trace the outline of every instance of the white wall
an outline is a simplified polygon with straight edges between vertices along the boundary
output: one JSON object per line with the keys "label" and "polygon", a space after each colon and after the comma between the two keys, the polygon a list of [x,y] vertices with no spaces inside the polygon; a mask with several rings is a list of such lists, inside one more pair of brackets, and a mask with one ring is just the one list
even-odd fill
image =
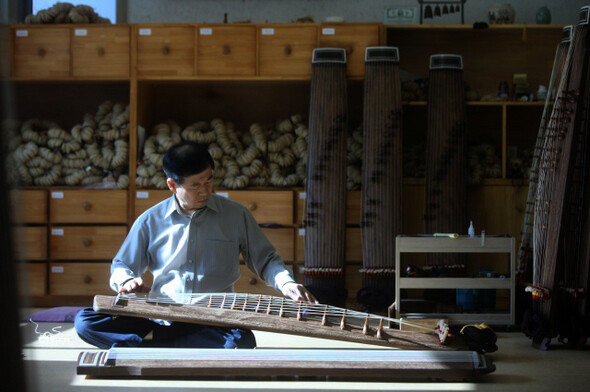
{"label": "white wall", "polygon": [[[227,12],[229,22],[249,20],[256,23],[267,22],[286,23],[303,16],[310,16],[317,22],[322,22],[328,16],[341,16],[348,22],[382,22],[384,7],[407,6],[419,7],[418,0],[117,0],[127,5],[127,23],[195,23],[206,22],[215,23],[222,22]],[[500,3],[510,3],[515,10],[515,23],[535,24],[536,9],[542,6],[547,6],[551,12],[553,24],[577,24],[579,9],[585,5],[590,5],[590,0],[466,0],[464,13],[466,24],[487,20],[487,11],[492,5]],[[17,23],[16,4],[22,0],[0,0],[0,15],[1,23]],[[450,15],[445,18],[428,19],[426,23],[458,23],[457,15]]]}
{"label": "white wall", "polygon": [[[383,22],[383,8],[401,5],[418,6],[418,0],[127,0],[127,18],[129,23],[197,23],[208,22],[215,23],[222,22],[227,12],[229,22],[249,20],[257,23],[270,22],[281,23],[288,22],[303,16],[311,16],[317,22],[321,22],[328,16],[342,16],[348,22]],[[487,11],[492,5],[500,3],[510,3],[515,10],[515,23],[534,24],[537,8],[546,5],[551,12],[553,24],[576,24],[579,10],[583,5],[590,5],[590,0],[513,0],[509,1],[481,0],[467,0],[465,4],[465,24],[472,24],[478,21],[487,21]],[[426,20],[430,23],[447,22],[441,18]],[[449,15],[449,22],[456,20],[456,16]]]}

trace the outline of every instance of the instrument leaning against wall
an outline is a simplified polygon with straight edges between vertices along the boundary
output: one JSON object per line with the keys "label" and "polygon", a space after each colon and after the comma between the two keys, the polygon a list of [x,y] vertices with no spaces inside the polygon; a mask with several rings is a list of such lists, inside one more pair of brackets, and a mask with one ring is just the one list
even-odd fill
{"label": "instrument leaning against wall", "polygon": [[366,73],[364,89],[362,176],[362,216],[360,224],[362,233],[363,287],[357,295],[357,300],[363,304],[365,310],[370,311],[387,308],[394,300],[395,252],[393,239],[403,231],[402,218],[403,214],[402,203],[403,186],[402,181],[402,120],[401,87],[399,76],[399,55],[397,47],[370,47],[366,49],[365,67]]}
{"label": "instrument leaning against wall", "polygon": [[448,326],[441,320],[435,329],[426,328],[425,333],[407,331],[391,328],[391,324],[411,323],[397,319],[327,305],[296,301],[285,298],[265,295],[234,293],[201,293],[185,295],[174,300],[169,297],[155,295],[141,296],[134,294],[120,294],[116,296],[97,295],[94,299],[94,310],[101,313],[126,316],[140,317],[227,327],[239,327],[263,331],[362,343],[408,350],[463,350],[467,347],[459,337],[448,338]]}
{"label": "instrument leaning against wall", "polygon": [[310,98],[305,217],[304,284],[320,301],[334,305],[343,305],[347,297],[344,277],[346,216],[346,153],[348,121],[347,86],[346,71],[346,53],[344,49],[330,48],[318,48],[313,51],[312,74],[310,89]]}

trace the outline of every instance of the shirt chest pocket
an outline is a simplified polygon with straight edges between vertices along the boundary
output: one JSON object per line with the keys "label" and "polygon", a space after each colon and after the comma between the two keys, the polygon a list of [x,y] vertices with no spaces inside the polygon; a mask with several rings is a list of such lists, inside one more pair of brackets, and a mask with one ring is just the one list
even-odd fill
{"label": "shirt chest pocket", "polygon": [[206,277],[219,276],[228,277],[240,272],[239,263],[239,248],[237,244],[231,241],[212,239],[205,239],[200,268],[201,269],[200,273]]}

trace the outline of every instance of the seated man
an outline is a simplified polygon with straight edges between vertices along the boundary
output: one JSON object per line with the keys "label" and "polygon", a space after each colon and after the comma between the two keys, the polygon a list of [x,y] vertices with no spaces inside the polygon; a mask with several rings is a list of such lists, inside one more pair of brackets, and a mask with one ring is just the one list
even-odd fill
{"label": "seated man", "polygon": [[[234,282],[240,277],[239,254],[241,253],[247,266],[266,282],[291,299],[316,302],[312,294],[295,281],[247,208],[229,199],[213,194],[213,176],[214,162],[205,147],[190,142],[183,142],[170,148],[164,156],[163,167],[172,196],[144,212],[135,222],[112,263],[110,285],[117,293],[146,292],[150,291],[180,300],[193,293],[216,292],[232,292]],[[121,316],[117,317],[98,313],[90,307],[79,312],[75,321],[75,328],[81,339],[100,348],[106,349],[116,346],[143,346],[205,348],[253,348],[256,344],[254,336],[250,330],[239,328],[226,328],[186,323]],[[153,288],[148,287],[141,278],[149,268],[153,275]],[[153,336],[151,340],[144,339],[151,331]]]}

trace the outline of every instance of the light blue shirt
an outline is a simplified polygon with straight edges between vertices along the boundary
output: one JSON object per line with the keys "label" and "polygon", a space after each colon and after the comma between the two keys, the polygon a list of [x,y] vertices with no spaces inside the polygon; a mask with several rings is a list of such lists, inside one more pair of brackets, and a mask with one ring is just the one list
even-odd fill
{"label": "light blue shirt", "polygon": [[110,285],[116,292],[127,281],[136,277],[142,277],[149,267],[154,279],[151,292],[167,295],[176,300],[185,298],[186,294],[210,292],[232,292],[234,284],[240,276],[239,254],[242,254],[245,264],[268,284],[279,290],[285,283],[294,281],[290,272],[247,208],[232,200],[213,194],[205,207],[189,216],[181,212],[174,195],[147,210],[136,220],[111,265]]}

